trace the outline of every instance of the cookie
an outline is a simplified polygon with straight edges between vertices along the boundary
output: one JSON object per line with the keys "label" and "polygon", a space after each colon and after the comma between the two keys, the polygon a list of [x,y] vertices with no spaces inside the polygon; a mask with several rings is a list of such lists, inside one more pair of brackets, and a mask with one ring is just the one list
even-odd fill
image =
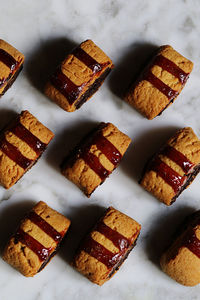
{"label": "cookie", "polygon": [[4,186],[7,190],[8,189],[13,186],[24,174],[28,170],[34,165],[45,150],[52,139],[54,135],[51,131],[36,119],[31,113],[26,110],[21,112],[1,133],[0,136],[0,184]]}
{"label": "cookie", "polygon": [[103,122],[85,137],[73,151],[66,157],[61,166],[62,174],[67,178],[77,185],[85,194],[88,198],[92,194],[97,187],[105,181],[105,180],[119,164],[131,141],[132,140],[111,123],[103,123]]}
{"label": "cookie", "polygon": [[81,107],[86,101],[90,99],[103,83],[105,79],[111,70],[114,66],[111,60],[94,42],[90,40],[86,40],[77,47],[71,52],[56,70],[50,79],[45,88],[45,94],[62,108],[68,112],[72,112]]}
{"label": "cookie", "polygon": [[188,217],[182,225],[179,230],[179,232],[176,232],[176,237],[172,243],[169,247],[163,254],[161,257],[160,262],[162,270],[168,274],[172,278],[181,284],[188,286],[194,286],[200,283],[200,211],[198,211]]}
{"label": "cookie", "polygon": [[82,242],[78,251],[74,259],[73,264],[77,270],[94,283],[101,285],[111,278],[115,274],[129,254],[135,245],[140,232],[141,226],[136,221],[112,207],[109,207],[93,229]]}
{"label": "cookie", "polygon": [[4,250],[3,259],[9,264],[25,276],[30,277],[35,275],[42,270],[56,253],[70,225],[70,220],[48,206],[45,202],[40,201],[24,218],[21,222],[16,232],[10,239]]}
{"label": "cookie", "polygon": [[23,54],[16,49],[14,47],[3,40],[0,39],[0,97],[5,94],[6,91],[11,87],[13,83],[16,79],[23,67],[24,60],[25,58]]}
{"label": "cookie", "polygon": [[140,182],[142,186],[156,197],[162,202],[167,205],[170,205],[174,202],[184,189],[186,189],[194,179],[200,170],[200,141],[193,131],[191,127],[187,127],[177,131],[174,136],[169,139],[166,144],[160,150],[148,163],[145,168],[143,177]]}
{"label": "cookie", "polygon": [[143,71],[138,78],[130,87],[128,91],[125,96],[125,100],[147,118],[150,120],[161,114],[169,105],[173,103],[182,90],[186,83],[193,68],[193,63],[189,60],[180,54],[169,45],[165,45],[160,47],[159,49],[153,57],[151,61]]}

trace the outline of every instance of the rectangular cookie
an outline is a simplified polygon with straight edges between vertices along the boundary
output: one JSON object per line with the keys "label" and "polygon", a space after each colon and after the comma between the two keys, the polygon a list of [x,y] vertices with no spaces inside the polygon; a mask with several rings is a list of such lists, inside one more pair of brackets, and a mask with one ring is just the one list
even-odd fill
{"label": "rectangular cookie", "polygon": [[162,270],[175,280],[181,284],[188,286],[194,286],[200,283],[200,211],[197,211],[188,217],[176,233],[174,240],[171,244],[166,250],[161,257],[160,262]]}
{"label": "rectangular cookie", "polygon": [[193,68],[193,63],[189,60],[181,55],[170,46],[169,45],[165,45],[160,47],[150,62],[140,75],[136,81],[131,86],[129,90],[125,96],[125,100],[147,118],[150,120],[161,114],[169,105],[173,103],[177,96],[178,96],[185,85]]}
{"label": "rectangular cookie", "polygon": [[101,285],[103,284],[113,276],[128,256],[136,243],[141,227],[136,221],[112,207],[109,207],[93,229],[82,242],[74,259],[73,264],[77,270],[94,283]]}
{"label": "rectangular cookie", "polygon": [[7,189],[14,185],[24,174],[28,170],[34,165],[47,147],[49,143],[55,135],[51,131],[36,119],[31,113],[26,110],[21,112],[16,119],[3,130],[0,135],[0,184],[4,186]]}
{"label": "rectangular cookie", "polygon": [[111,60],[92,40],[87,40],[83,42],[71,52],[56,70],[54,74],[51,77],[45,88],[45,94],[51,99],[57,103],[60,107],[69,112],[72,112],[81,107],[99,88],[102,84],[109,73],[114,66]]}
{"label": "rectangular cookie", "polygon": [[12,46],[3,40],[0,39],[0,97],[9,89],[19,74],[23,67],[24,59],[25,59],[24,55]]}
{"label": "rectangular cookie", "polygon": [[27,277],[32,277],[42,270],[56,253],[57,252],[64,237],[70,225],[70,220],[61,214],[51,208],[44,202],[40,201],[24,218],[21,222],[16,232],[10,239],[4,250],[3,259],[9,264]]}
{"label": "rectangular cookie", "polygon": [[103,122],[85,137],[75,149],[68,155],[64,161],[61,166],[62,174],[67,178],[77,185],[85,194],[88,198],[92,194],[97,187],[104,182],[104,181],[112,172],[119,164],[131,141],[132,140],[111,123],[103,123]]}
{"label": "rectangular cookie", "polygon": [[194,179],[200,170],[200,141],[193,131],[191,127],[187,127],[177,131],[174,136],[173,135],[155,156],[150,160],[145,168],[143,177],[140,182],[142,186],[156,197],[162,202],[167,205],[171,205],[181,193]]}

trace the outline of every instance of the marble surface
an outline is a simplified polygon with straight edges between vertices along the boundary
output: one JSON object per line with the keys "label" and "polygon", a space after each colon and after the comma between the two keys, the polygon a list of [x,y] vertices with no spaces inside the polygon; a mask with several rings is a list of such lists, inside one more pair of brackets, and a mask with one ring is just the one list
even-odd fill
{"label": "marble surface", "polygon": [[[22,1],[9,0],[1,2],[1,15],[0,19],[1,37],[15,46],[26,55],[25,68],[13,86],[0,101],[0,123],[1,127],[12,118],[13,114],[27,108],[56,134],[55,139],[39,162],[10,190],[0,189],[0,231],[1,251],[10,233],[15,229],[20,217],[40,199],[72,219],[72,227],[60,252],[42,272],[33,278],[25,278],[0,259],[0,300],[19,299],[23,300],[86,299],[119,299],[144,300],[199,299],[200,285],[192,288],[182,286],[173,281],[160,270],[158,262],[160,254],[178,223],[190,212],[200,208],[199,190],[200,186],[200,177],[184,192],[173,206],[167,208],[143,190],[137,182],[145,161],[176,129],[185,126],[191,126],[200,137],[200,98],[200,50],[199,44],[200,24],[199,17],[200,9],[198,0],[154,0],[150,1],[146,0],[95,0],[64,0]],[[111,280],[101,287],[94,285],[74,270],[70,265],[70,261],[81,238],[102,212],[102,208],[111,205],[132,217],[142,224],[142,231],[137,245],[121,269]],[[120,95],[126,88],[131,79],[155,47],[163,44],[170,44],[195,63],[194,70],[184,90],[177,100],[162,116],[151,121],[145,119],[121,100]],[[87,38],[93,39],[113,60],[116,67],[99,92],[79,110],[73,113],[66,113],[43,95],[42,89],[48,75],[71,48]],[[99,121],[111,121],[131,137],[133,142],[119,167],[102,186],[98,188],[89,200],[75,186],[60,174],[59,164],[69,149],[75,145],[83,135]]]}

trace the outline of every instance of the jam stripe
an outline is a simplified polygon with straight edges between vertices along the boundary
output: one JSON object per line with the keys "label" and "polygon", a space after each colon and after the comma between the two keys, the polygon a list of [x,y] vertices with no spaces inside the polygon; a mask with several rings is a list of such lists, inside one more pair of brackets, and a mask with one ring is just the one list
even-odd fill
{"label": "jam stripe", "polygon": [[15,135],[26,143],[30,146],[31,149],[35,151],[37,155],[41,155],[44,150],[45,150],[47,146],[48,145],[42,142],[27,129],[19,122],[14,126],[10,128],[9,127],[9,132],[10,131],[15,134]]}
{"label": "jam stripe", "polygon": [[92,70],[93,74],[95,74],[101,71],[102,69],[102,64],[99,63],[88,54],[80,47],[78,47],[74,49],[72,53],[74,56],[82,62],[88,67]]}
{"label": "jam stripe", "polygon": [[93,154],[89,152],[89,148],[87,148],[80,154],[80,158],[82,158],[89,167],[100,177],[103,182],[110,173],[110,171],[106,170],[102,165],[100,162],[98,157]]}
{"label": "jam stripe", "polygon": [[31,211],[27,216],[28,219],[36,225],[49,236],[56,242],[60,242],[62,239],[62,234],[56,231],[53,227],[37,214],[33,211]]}
{"label": "jam stripe", "polygon": [[107,139],[102,135],[104,134],[97,134],[94,138],[93,143],[96,144],[97,148],[103,153],[114,166],[117,166],[119,163],[122,157],[121,153],[120,153],[114,145]]}
{"label": "jam stripe", "polygon": [[61,68],[58,68],[54,74],[52,76],[50,80],[53,86],[68,100],[69,104],[73,104],[79,96],[85,84],[78,86],[71,81],[67,76],[62,73]]}
{"label": "jam stripe", "polygon": [[3,63],[13,72],[16,68],[18,64],[18,62],[8,53],[4,50],[2,49],[0,49],[0,61]]}
{"label": "jam stripe", "polygon": [[200,258],[200,241],[196,236],[194,229],[190,229],[188,233],[187,231],[186,237],[185,235],[182,245],[182,246],[186,247],[199,258]]}
{"label": "jam stripe", "polygon": [[99,222],[99,223],[95,229],[95,231],[97,231],[104,235],[107,238],[121,251],[125,250],[126,249],[130,246],[130,241],[122,235],[116,231],[107,226],[105,223],[101,222]]}
{"label": "jam stripe", "polygon": [[158,157],[157,157],[153,159],[148,167],[148,169],[154,171],[168,184],[172,187],[175,193],[178,193],[182,186],[185,182],[186,178],[186,176],[180,176],[179,174],[166,164]]}
{"label": "jam stripe", "polygon": [[118,263],[122,257],[124,253],[125,252],[117,253],[113,253],[97,242],[90,237],[87,237],[85,241],[82,248],[81,249],[85,251],[87,253],[101,262],[109,268],[109,269],[114,267],[114,265]]}
{"label": "jam stripe", "polygon": [[149,82],[162,93],[167,97],[169,101],[171,101],[176,98],[179,94],[180,93],[172,89],[158,78],[149,70],[144,75],[143,80],[147,80]]}
{"label": "jam stripe", "polygon": [[52,249],[53,248],[47,248],[45,247],[31,236],[27,233],[25,232],[21,229],[19,229],[15,235],[15,242],[21,241],[20,242],[25,245],[37,255],[40,261],[44,261],[48,259],[49,256]]}
{"label": "jam stripe", "polygon": [[168,145],[162,150],[161,150],[160,154],[166,156],[173,161],[182,168],[183,171],[187,174],[194,166],[195,165],[180,152],[174,148]]}
{"label": "jam stripe", "polygon": [[173,62],[165,57],[161,55],[159,55],[155,57],[154,64],[159,66],[164,70],[165,70],[170,73],[177,78],[178,78],[182,85],[184,85],[186,82],[189,76],[189,73],[186,73],[181,69]]}
{"label": "jam stripe", "polygon": [[22,168],[25,170],[29,168],[33,163],[34,161],[30,159],[29,159],[22,155],[20,151],[13,145],[8,142],[4,137],[0,142],[0,147],[1,151],[17,164]]}

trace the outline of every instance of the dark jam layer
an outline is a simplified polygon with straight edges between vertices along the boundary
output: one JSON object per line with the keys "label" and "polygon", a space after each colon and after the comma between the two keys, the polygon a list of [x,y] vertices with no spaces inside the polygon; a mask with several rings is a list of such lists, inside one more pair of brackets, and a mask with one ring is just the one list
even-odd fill
{"label": "dark jam layer", "polygon": [[144,77],[143,75],[143,80],[147,80],[149,82],[155,87],[169,99],[169,101],[171,101],[178,96],[179,93],[176,91],[172,89],[158,78],[149,70],[150,71],[145,72]]}
{"label": "dark jam layer", "polygon": [[155,157],[151,162],[148,168],[149,169],[154,171],[168,184],[172,187],[175,193],[178,193],[181,188],[181,186],[185,183],[186,179],[186,176],[180,176],[179,174],[166,164],[158,157]]}
{"label": "dark jam layer", "polygon": [[16,135],[19,138],[29,145],[31,149],[35,151],[38,156],[45,150],[47,146],[46,144],[42,142],[28,130],[27,130],[19,121],[17,125],[10,128],[9,127],[9,131],[10,131]]}
{"label": "dark jam layer", "polygon": [[118,165],[121,159],[121,154],[114,145],[103,136],[102,132],[101,127],[106,125],[105,123],[101,123],[99,129],[88,138],[87,142],[78,149],[78,158],[83,158],[83,159],[87,165],[88,164],[91,169],[100,177],[103,182],[106,178],[111,172],[105,169],[100,162],[99,158],[90,152],[90,149],[92,145],[96,145],[97,147],[107,158],[115,167]]}
{"label": "dark jam layer", "polygon": [[71,81],[67,76],[63,74],[60,67],[56,70],[56,71],[52,76],[50,82],[51,80],[52,85],[66,98],[67,98],[68,102],[72,105],[76,100],[79,96],[83,89],[84,85],[78,86]]}
{"label": "dark jam layer", "polygon": [[121,160],[122,156],[121,154],[116,148],[108,139],[104,137],[102,133],[98,133],[98,134],[94,136],[93,141],[93,145],[94,143],[97,147],[107,158],[114,166],[117,166]]}
{"label": "dark jam layer", "polygon": [[200,258],[200,241],[196,236],[194,229],[190,229],[187,233],[185,237],[184,238],[182,246],[185,247],[186,247],[198,257]]}
{"label": "dark jam layer", "polygon": [[18,69],[14,74],[12,77],[12,72],[8,78],[2,81],[0,79],[0,87],[1,87],[6,83],[7,83],[5,87],[1,93],[0,92],[0,97],[4,95],[6,91],[10,88],[16,79],[23,68],[23,65],[21,65],[19,69],[18,67]]}
{"label": "dark jam layer", "polygon": [[[200,211],[196,211],[196,212],[192,214],[185,218],[184,222],[181,224],[177,230],[174,235],[174,243],[172,243],[171,247],[172,251],[170,249],[170,259],[175,259],[177,255],[180,248],[185,247],[187,248],[199,258],[200,258],[200,241],[197,237],[195,232],[198,227],[200,224]],[[175,242],[176,246],[175,248],[174,245]]]}
{"label": "dark jam layer", "polygon": [[0,147],[1,151],[5,154],[18,165],[25,170],[29,168],[33,163],[33,160],[31,160],[22,155],[18,148],[8,142],[4,137],[0,142]]}
{"label": "dark jam layer", "polygon": [[91,69],[94,74],[95,74],[101,71],[102,69],[102,64],[99,63],[84,51],[81,47],[78,47],[74,49],[72,53],[75,57],[85,64],[85,65]]}
{"label": "dark jam layer", "polygon": [[[83,89],[83,88],[88,82],[83,83],[82,85],[78,86],[71,81],[67,76],[62,73],[61,67],[59,67],[53,75],[50,80],[53,86],[67,99],[71,106],[76,100],[77,100]],[[94,75],[101,72],[103,67],[107,65],[105,64],[101,64],[99,63],[89,55],[82,49],[82,48],[78,47],[73,50],[72,54],[81,61],[88,67],[92,70],[93,74],[92,79]],[[84,97],[79,103],[79,107],[87,100],[86,97]],[[88,96],[87,98],[89,98],[89,94]]]}
{"label": "dark jam layer", "polygon": [[93,240],[91,236],[88,236],[83,244],[81,249],[88,253],[88,254],[92,256],[102,263],[107,266],[108,270],[114,267],[122,258],[128,249],[131,244],[131,242],[126,238],[117,232],[118,231],[113,230],[102,222],[100,222],[95,228],[94,230],[99,232],[101,233],[113,243],[119,250],[119,252],[115,253],[114,253],[110,251],[100,244],[97,241]]}
{"label": "dark jam layer", "polygon": [[[32,150],[34,150],[37,155],[40,156],[45,149],[47,145],[42,142],[36,137],[20,123],[19,119],[17,119],[17,121],[12,126],[8,127],[8,131],[14,133],[16,136],[29,145]],[[5,136],[3,136],[0,141],[0,148],[3,153],[4,153],[12,160],[22,168],[25,170],[29,168],[33,164],[35,160],[28,159],[28,158],[23,155],[22,154],[18,149],[18,148],[10,143],[6,140]]]}
{"label": "dark jam layer", "polygon": [[33,222],[35,224],[41,229],[56,242],[60,242],[62,238],[62,234],[56,231],[53,227],[37,214],[33,211],[31,211],[27,216],[27,218]]}
{"label": "dark jam layer", "polygon": [[11,77],[14,71],[15,71],[19,64],[19,62],[14,59],[11,55],[4,50],[2,49],[0,49],[0,61],[6,65],[10,70],[10,74],[9,74],[8,78],[0,78],[0,87],[2,87]]}
{"label": "dark jam layer", "polygon": [[186,82],[189,76],[189,73],[186,73],[181,69],[174,63],[172,61],[161,55],[157,55],[154,60],[154,64],[159,66],[164,70],[165,70],[170,73],[175,77],[178,78],[182,85],[184,85]]}
{"label": "dark jam layer", "polygon": [[189,179],[188,174],[193,169],[194,165],[191,161],[180,152],[174,148],[168,145],[167,145],[158,153],[167,157],[171,160],[173,161],[180,166],[186,175],[182,176],[180,175],[169,166],[165,163],[157,156],[153,158],[148,167],[148,169],[155,171],[163,180],[171,186],[176,194],[181,190],[182,186],[184,186]]}
{"label": "dark jam layer", "polygon": [[87,147],[82,150],[84,151],[80,151],[80,155],[79,158],[82,158],[89,167],[100,177],[103,182],[109,175],[110,173],[110,171],[109,171],[103,167],[99,160],[99,158],[92,153],[88,152],[90,151],[90,147]]}
{"label": "dark jam layer", "polygon": [[[28,234],[21,229],[19,228],[16,234],[15,235],[15,244],[19,241],[33,251],[37,255],[40,260],[40,261],[44,261],[49,260],[49,256],[54,254],[52,252],[53,249],[44,247],[44,246]],[[60,233],[56,231],[53,227],[42,218],[33,211],[32,211],[25,217],[35,224],[44,232],[49,236],[59,245],[65,233]]]}
{"label": "dark jam layer", "polygon": [[20,229],[19,229],[15,235],[15,243],[17,243],[19,241],[23,244],[27,246],[30,249],[37,255],[40,261],[45,261],[49,256],[52,249],[53,248],[47,248],[45,247],[31,236],[27,233]]}
{"label": "dark jam layer", "polygon": [[3,63],[13,72],[16,68],[18,64],[18,62],[8,53],[4,50],[2,49],[0,49],[0,61]]}
{"label": "dark jam layer", "polygon": [[146,80],[148,81],[156,88],[168,98],[171,103],[179,94],[179,92],[174,90],[167,85],[154,75],[151,71],[151,70],[154,65],[158,65],[159,66],[164,70],[170,73],[177,78],[183,87],[189,77],[189,74],[180,69],[177,65],[168,59],[161,55],[156,55],[152,60],[144,72],[140,79],[141,80]]}
{"label": "dark jam layer", "polygon": [[99,222],[96,229],[94,230],[96,230],[102,234],[107,238],[121,251],[128,248],[130,245],[130,241],[122,235],[116,231],[107,226],[105,223],[101,222]]}
{"label": "dark jam layer", "polygon": [[164,147],[160,153],[161,154],[168,157],[169,158],[182,168],[182,169],[186,174],[191,171],[191,170],[194,166],[194,164],[185,156],[180,152],[174,148],[168,145],[165,147]]}
{"label": "dark jam layer", "polygon": [[95,81],[86,91],[75,104],[76,108],[77,109],[78,109],[93,95],[99,88],[103,83],[106,77],[107,77],[111,70],[111,68],[107,68],[101,75],[101,76],[96,79]]}

